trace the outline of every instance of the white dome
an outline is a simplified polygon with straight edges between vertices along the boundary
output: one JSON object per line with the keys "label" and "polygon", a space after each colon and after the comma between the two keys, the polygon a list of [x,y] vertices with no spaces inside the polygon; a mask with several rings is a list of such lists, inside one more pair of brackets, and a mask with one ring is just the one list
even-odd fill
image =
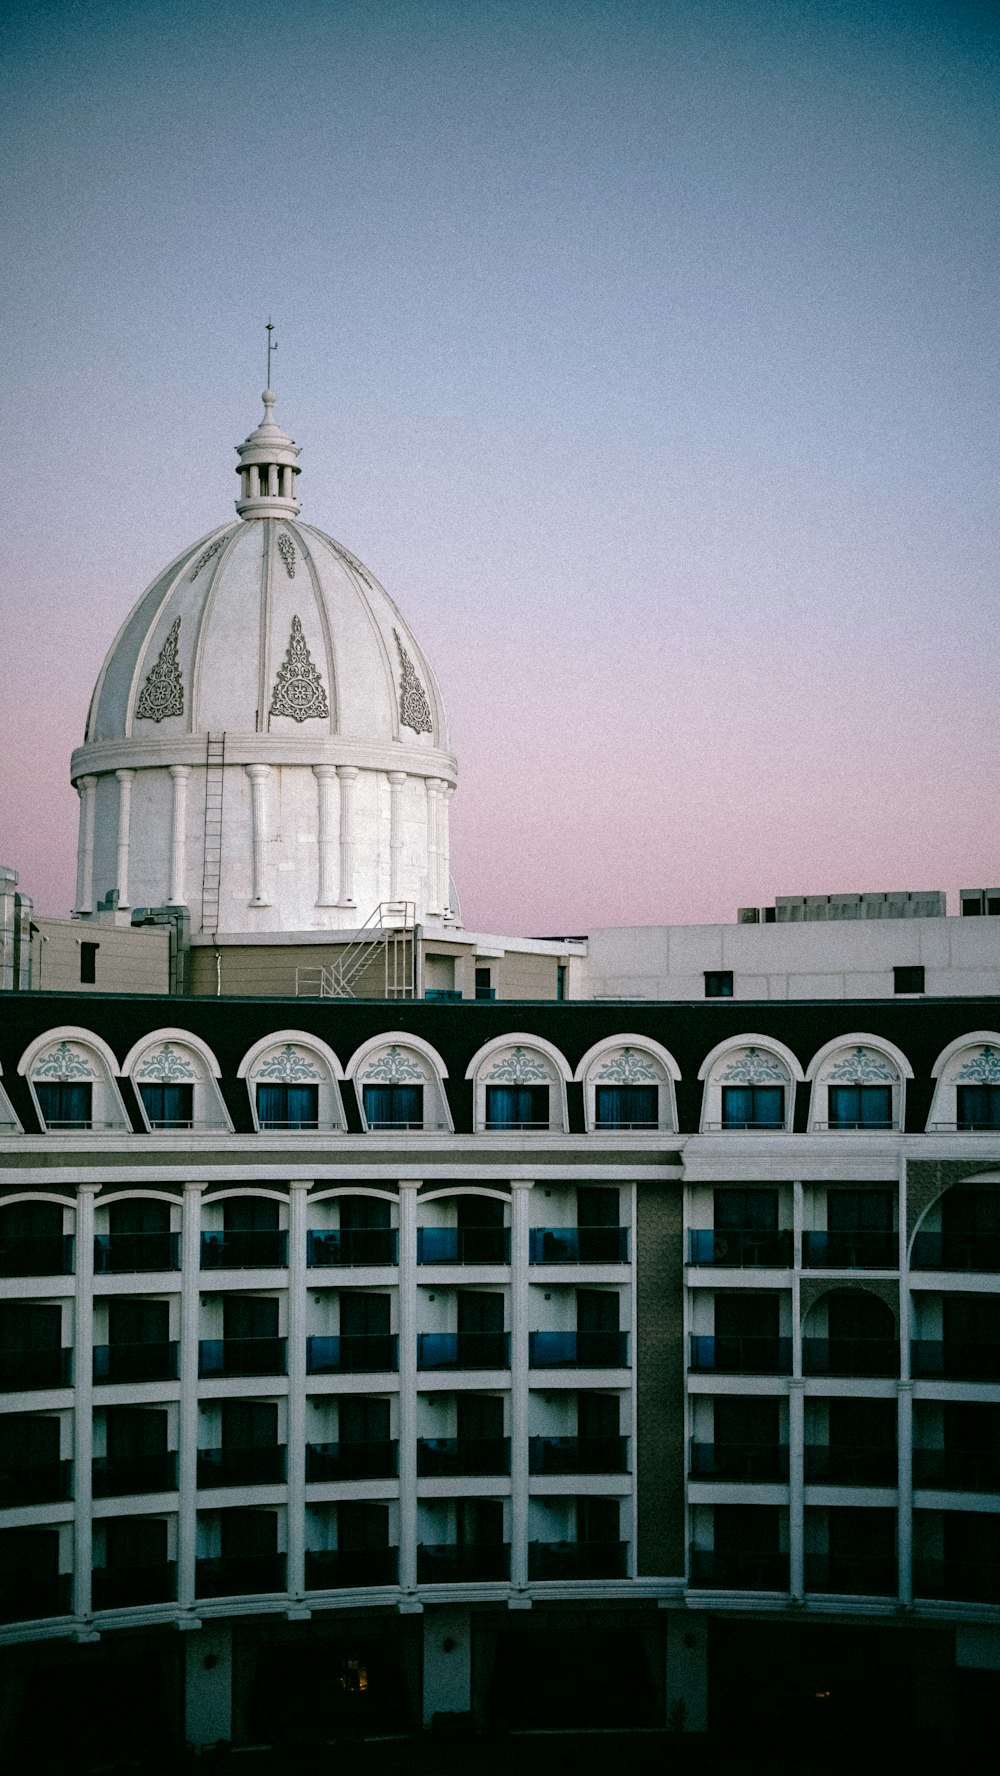
{"label": "white dome", "polygon": [[444,707],[433,672],[395,604],[366,568],[338,542],[296,518],[297,447],[275,424],[268,390],[264,422],[240,448],[241,517],[191,544],[155,579],[124,623],[104,663],[91,703],[84,745],[74,753],[70,771],[82,799],[77,905],[84,915],[117,889],[119,905],[187,904],[195,932],[288,931],[362,922],[381,900],[410,899],[419,918],[446,913],[451,896],[447,870],[447,802],[457,778]]}

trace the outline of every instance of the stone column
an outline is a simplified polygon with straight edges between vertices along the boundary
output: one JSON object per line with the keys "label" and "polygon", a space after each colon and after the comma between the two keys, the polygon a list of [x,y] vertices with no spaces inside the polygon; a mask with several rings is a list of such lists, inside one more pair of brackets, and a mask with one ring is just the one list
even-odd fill
{"label": "stone column", "polygon": [[267,896],[266,867],[266,851],[268,831],[266,787],[271,774],[271,766],[260,763],[247,765],[245,769],[251,784],[252,793],[253,891],[250,906],[265,907],[271,904]]}
{"label": "stone column", "polygon": [[402,1179],[399,1183],[399,1478],[400,1516],[399,1582],[401,1590],[412,1592],[416,1587],[416,1393],[417,1381],[416,1358],[417,1335],[416,1318],[416,1207],[420,1180]]}
{"label": "stone column", "polygon": [[528,1220],[530,1180],[516,1179],[511,1181],[511,1515],[511,1582],[515,1589],[525,1589],[528,1583],[528,1520],[529,1486],[528,1411],[529,1374],[528,1251],[529,1239]]}
{"label": "stone column", "polygon": [[318,891],[316,905],[330,906],[338,904],[335,880],[336,846],[334,803],[334,785],[338,772],[332,764],[313,765],[313,771],[317,781],[318,809]]}
{"label": "stone column", "polygon": [[185,1736],[187,1745],[198,1748],[227,1744],[232,1735],[232,1629],[228,1623],[213,1621],[200,1632],[185,1636],[186,1671],[185,1678]]}
{"label": "stone column", "polygon": [[295,1179],[290,1184],[288,1275],[287,1518],[287,1590],[299,1600],[304,1596],[305,1503],[306,1319],[306,1259],[309,1180]]}
{"label": "stone column", "polygon": [[803,1220],[803,1186],[801,1180],[793,1183],[793,1238],[795,1267],[792,1282],[792,1308],[793,1322],[792,1345],[792,1378],[789,1389],[789,1515],[790,1593],[799,1599],[804,1593],[804,1385],[802,1367],[801,1303],[800,1272]]}
{"label": "stone column", "polygon": [[92,1492],[94,1209],[98,1184],[80,1183],[76,1201],[74,1339],[73,1371],[74,1399],[74,1610],[78,1617],[89,1617],[92,1610]]}
{"label": "stone column", "polygon": [[686,1610],[671,1610],[667,1617],[667,1724],[669,1730],[703,1734],[708,1729],[708,1619],[706,1615]]}
{"label": "stone column", "polygon": [[186,905],[186,817],[187,783],[191,773],[191,766],[181,764],[168,767],[172,785],[172,801],[169,905]]}
{"label": "stone column", "polygon": [[203,1184],[185,1180],[183,1202],[181,1284],[180,1372],[180,1413],[178,1470],[179,1504],[177,1575],[178,1581],[178,1603],[181,1609],[192,1610],[194,1606],[196,1575],[197,1497],[197,1455],[199,1432],[198,1376],[199,1372],[201,1200]]}
{"label": "stone column", "polygon": [[402,787],[406,781],[406,772],[394,771],[388,774],[390,789],[390,873],[389,896],[390,900],[398,900],[400,893],[400,864],[402,848]]}
{"label": "stone column", "polygon": [[439,792],[443,785],[442,780],[429,777],[426,781],[427,808],[427,912],[434,915],[440,911],[439,811]]}
{"label": "stone column", "polygon": [[340,866],[339,905],[346,907],[355,907],[353,874],[354,860],[353,835],[353,817],[354,785],[359,773],[356,766],[339,766],[336,771],[340,782]]}
{"label": "stone column", "polygon": [[114,772],[119,785],[119,807],[117,861],[117,889],[119,910],[130,906],[129,890],[129,856],[132,786],[136,771],[129,769],[121,769]]}
{"label": "stone column", "polygon": [[442,911],[446,917],[451,916],[450,897],[451,888],[450,873],[450,801],[454,791],[453,786],[445,784],[441,791],[439,808],[440,812],[439,823],[440,827],[439,847],[441,883],[440,902]]}
{"label": "stone column", "polygon": [[913,1531],[913,1494],[912,1471],[913,1435],[913,1381],[905,1380],[898,1383],[898,1530],[899,1601],[904,1604],[912,1603],[913,1588],[912,1557]]}
{"label": "stone column", "polygon": [[471,1629],[470,1612],[467,1607],[449,1605],[430,1608],[424,1615],[423,1660],[423,1725],[431,1726],[436,1715],[450,1716],[467,1714],[471,1708]]}
{"label": "stone column", "polygon": [[78,857],[78,890],[76,911],[85,914],[94,912],[93,875],[95,808],[97,777],[85,776],[79,780],[77,786],[81,801],[80,843]]}

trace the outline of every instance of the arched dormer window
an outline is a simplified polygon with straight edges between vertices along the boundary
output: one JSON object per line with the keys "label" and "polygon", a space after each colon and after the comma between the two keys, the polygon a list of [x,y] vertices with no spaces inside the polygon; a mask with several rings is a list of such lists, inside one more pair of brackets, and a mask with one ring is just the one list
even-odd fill
{"label": "arched dormer window", "polygon": [[338,1081],[344,1076],[338,1058],[326,1044],[309,1034],[291,1029],[271,1034],[253,1046],[240,1064],[237,1077],[246,1078],[254,1124],[258,1131],[284,1134],[342,1131],[346,1125]]}
{"label": "arched dormer window", "polygon": [[680,1077],[679,1067],[666,1049],[646,1038],[628,1035],[605,1039],[586,1052],[573,1075],[584,1086],[585,1124],[588,1131],[615,1133],[629,1131],[676,1129],[674,1081]]}
{"label": "arched dormer window", "polygon": [[438,1052],[421,1039],[404,1032],[392,1032],[365,1043],[350,1060],[347,1077],[354,1079],[364,1130],[371,1132],[435,1132],[451,1130],[453,1126],[444,1085],[448,1072]]}
{"label": "arched dormer window", "polygon": [[936,1083],[928,1124],[928,1132],[990,1133],[995,1137],[1000,1130],[1000,1034],[990,1031],[980,1031],[968,1034],[949,1044],[937,1059],[932,1070]]}
{"label": "arched dormer window", "polygon": [[905,1080],[913,1075],[907,1058],[894,1045],[860,1032],[828,1042],[812,1060],[805,1076],[813,1085],[809,1127],[815,1131],[890,1131],[904,1127]]}
{"label": "arched dormer window", "polygon": [[74,1133],[86,1130],[128,1133],[132,1129],[117,1082],[118,1066],[114,1054],[99,1036],[77,1027],[65,1027],[36,1039],[19,1062],[19,1072],[25,1075],[40,1123],[46,1133]]}
{"label": "arched dormer window", "polygon": [[795,1083],[803,1078],[801,1066],[790,1050],[774,1038],[749,1035],[722,1043],[710,1052],[698,1074],[705,1083],[701,1132],[787,1131],[793,1127]]}
{"label": "arched dormer window", "polygon": [[183,1030],[161,1029],[140,1040],[126,1056],[122,1071],[133,1083],[143,1122],[151,1134],[190,1131],[231,1131],[231,1124],[218,1083],[220,1068],[214,1055],[200,1039]]}
{"label": "arched dormer window", "polygon": [[474,1080],[475,1130],[504,1134],[528,1131],[565,1133],[567,1126],[566,1084],[572,1076],[562,1053],[542,1038],[517,1034],[496,1039],[480,1049],[467,1070],[467,1077]]}

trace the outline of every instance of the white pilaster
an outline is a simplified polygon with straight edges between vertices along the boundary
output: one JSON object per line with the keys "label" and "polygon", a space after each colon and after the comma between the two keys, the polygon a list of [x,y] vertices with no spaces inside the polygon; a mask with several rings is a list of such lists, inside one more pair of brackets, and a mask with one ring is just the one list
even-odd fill
{"label": "white pilaster", "polygon": [[77,1616],[86,1617],[91,1615],[92,1527],[93,1387],[93,1329],[94,1203],[99,1184],[81,1183],[78,1187],[76,1204],[74,1342],[74,1609]]}
{"label": "white pilaster", "polygon": [[528,1406],[529,1376],[528,1247],[529,1241],[528,1220],[530,1180],[516,1179],[511,1182],[511,1506],[512,1523],[511,1544],[511,1584],[523,1590],[528,1584],[528,1514],[529,1492]]}
{"label": "white pilaster", "polygon": [[439,791],[442,786],[442,780],[434,777],[426,779],[427,811],[427,852],[428,862],[427,879],[428,913],[437,914],[440,910],[439,817]]}
{"label": "white pilaster", "polygon": [[390,875],[389,898],[394,901],[400,896],[400,865],[402,849],[402,788],[406,781],[406,772],[394,771],[388,774],[390,789]]}
{"label": "white pilaster", "polygon": [[328,906],[337,904],[336,869],[336,825],[334,805],[334,786],[337,776],[336,766],[325,764],[312,766],[317,782],[318,814],[318,883],[317,906]]}
{"label": "white pilaster", "polygon": [[434,1607],[425,1612],[423,1623],[423,1725],[429,1728],[437,1715],[465,1715],[471,1710],[471,1623],[469,1609],[450,1605]]}
{"label": "white pilaster", "polygon": [[670,1730],[704,1734],[708,1727],[708,1617],[689,1610],[672,1611],[667,1615],[667,1725]]}
{"label": "white pilaster", "polygon": [[400,1506],[399,1583],[402,1590],[414,1591],[416,1587],[416,1391],[417,1381],[416,1358],[417,1331],[416,1322],[416,1209],[419,1180],[404,1179],[399,1182],[399,1481]]}
{"label": "white pilaster", "polygon": [[900,1381],[898,1385],[897,1426],[898,1459],[897,1530],[899,1597],[901,1603],[911,1603],[913,1591],[912,1553],[913,1537],[913,1488],[912,1465],[913,1437],[913,1382],[911,1376],[911,1302],[909,1272],[909,1238],[907,1196],[907,1165],[904,1157],[900,1162],[898,1213],[900,1246],[899,1325],[900,1364]]}
{"label": "white pilaster", "polygon": [[358,774],[358,768],[353,766],[338,766],[337,773],[340,784],[340,864],[339,905],[351,907],[355,905],[353,876],[354,872],[353,818],[354,784]]}
{"label": "white pilaster", "polygon": [[213,1622],[198,1632],[185,1635],[186,1670],[185,1675],[185,1737],[188,1745],[198,1748],[227,1744],[232,1735],[232,1630],[227,1622]]}
{"label": "white pilaster", "polygon": [[177,1579],[179,1607],[190,1610],[194,1605],[197,1519],[197,1456],[199,1433],[198,1373],[199,1367],[201,1206],[203,1184],[186,1180],[183,1196],[180,1356],[180,1413],[178,1466],[179,1506]]}
{"label": "white pilaster", "polygon": [[244,766],[251,784],[252,801],[253,894],[249,905],[265,907],[271,904],[267,895],[266,851],[268,839],[267,783],[271,775],[271,766],[257,763]]}
{"label": "white pilaster", "polygon": [[306,1314],[307,1271],[306,1264],[308,1194],[311,1181],[297,1179],[290,1182],[289,1236],[288,1356],[287,1511],[287,1589],[298,1598],[304,1595],[305,1504]]}
{"label": "white pilaster", "polygon": [[170,879],[168,901],[170,905],[186,905],[186,825],[187,783],[191,773],[191,766],[180,764],[168,767],[172,785]]}
{"label": "white pilaster", "polygon": [[804,1213],[803,1183],[797,1179],[793,1184],[792,1356],[792,1377],[789,1390],[789,1518],[790,1592],[796,1598],[804,1594],[804,1386],[802,1365],[801,1280],[800,1272]]}
{"label": "white pilaster", "polygon": [[80,779],[77,786],[81,799],[81,826],[79,859],[77,912],[86,914],[94,911],[93,873],[96,796],[97,777],[87,776]]}
{"label": "white pilaster", "polygon": [[450,874],[450,801],[454,791],[453,787],[445,783],[440,793],[439,844],[440,868],[441,881],[440,900],[442,911],[447,917],[451,915],[450,898],[451,885]]}
{"label": "white pilaster", "polygon": [[128,908],[130,904],[129,893],[129,857],[132,786],[136,771],[129,769],[120,769],[114,772],[119,785],[119,806],[117,860],[117,879],[116,884],[119,908]]}

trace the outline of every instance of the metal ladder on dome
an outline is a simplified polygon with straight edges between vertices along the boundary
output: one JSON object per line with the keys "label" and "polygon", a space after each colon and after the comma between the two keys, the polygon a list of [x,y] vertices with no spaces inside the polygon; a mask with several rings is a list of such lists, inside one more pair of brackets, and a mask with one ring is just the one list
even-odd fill
{"label": "metal ladder on dome", "polygon": [[355,998],[354,985],[381,952],[383,959],[383,997],[388,998],[415,998],[415,903],[402,900],[381,902],[359,930],[355,939],[329,965],[296,968],[295,996]]}
{"label": "metal ladder on dome", "polygon": [[206,771],[203,860],[202,931],[216,933],[218,928],[222,846],[222,823],[225,755],[225,733],[208,733],[206,748]]}

